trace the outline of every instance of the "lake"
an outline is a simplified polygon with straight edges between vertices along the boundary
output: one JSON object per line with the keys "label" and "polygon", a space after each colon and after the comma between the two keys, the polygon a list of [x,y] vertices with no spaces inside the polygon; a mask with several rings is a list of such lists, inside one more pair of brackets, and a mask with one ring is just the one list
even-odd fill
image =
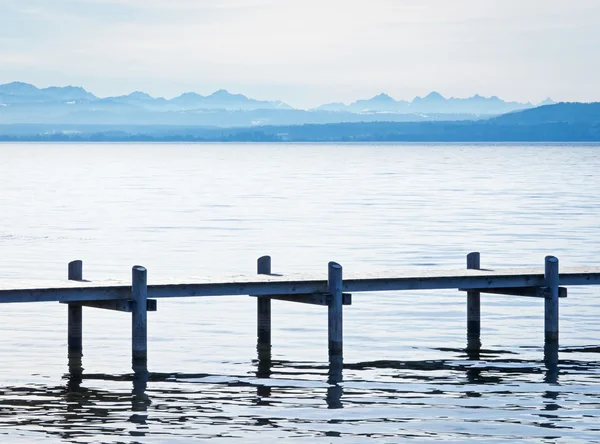
{"label": "lake", "polygon": [[[152,373],[145,392],[133,391],[130,363],[130,315],[84,307],[83,380],[70,379],[66,346],[67,306],[57,303],[3,304],[0,319],[0,436],[1,442],[187,443],[212,438],[227,441],[366,442],[370,440],[461,443],[468,439],[488,443],[516,439],[520,442],[600,442],[600,288],[573,287],[561,302],[561,337],[558,376],[543,361],[543,301],[482,294],[482,353],[476,357],[466,355],[466,296],[458,291],[358,293],[344,310],[344,367],[342,384],[328,384],[326,308],[273,301],[273,362],[266,369],[256,361],[256,300],[249,297],[160,299],[157,312],[149,314],[149,369]],[[600,264],[600,145],[369,144],[0,144],[0,279],[65,279],[69,260],[84,260],[84,279],[128,279],[135,264],[147,266],[149,280],[171,277],[255,274],[257,257],[271,254],[274,273],[327,272],[327,261],[339,261],[345,272],[465,267],[467,253],[480,250],[482,267],[542,266],[546,254],[558,256],[561,266]]]}

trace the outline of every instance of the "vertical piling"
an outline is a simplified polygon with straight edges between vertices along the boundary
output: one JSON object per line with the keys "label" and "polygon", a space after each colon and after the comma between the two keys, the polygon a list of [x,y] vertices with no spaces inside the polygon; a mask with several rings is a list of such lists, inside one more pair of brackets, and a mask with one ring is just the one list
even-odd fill
{"label": "vertical piling", "polygon": [[[68,353],[73,356],[77,355],[82,356],[82,305],[77,303],[68,303]],[[68,263],[68,280],[81,281],[83,280],[83,266],[81,260],[76,260]]]}
{"label": "vertical piling", "polygon": [[[271,299],[267,297],[257,297],[257,344],[258,360],[270,360],[271,356]],[[257,261],[257,273],[260,274],[267,275],[271,274],[271,256],[262,256]]]}
{"label": "vertical piling", "polygon": [[132,367],[135,372],[147,372],[147,269],[141,266],[134,266],[132,269],[132,298],[133,302],[132,313]]}
{"label": "vertical piling", "polygon": [[[472,291],[467,291],[467,350],[479,350],[481,346],[480,333],[480,292]],[[467,269],[480,269],[480,252],[472,252],[467,255]]]}
{"label": "vertical piling", "polygon": [[[68,344],[68,356],[69,380],[67,385],[68,391],[77,391],[82,381],[83,366],[82,365],[82,321],[82,305],[78,303],[69,303],[67,308],[68,310],[68,330],[67,334]],[[80,281],[83,280],[83,268],[82,261],[78,260],[68,263],[68,280]]]}
{"label": "vertical piling", "polygon": [[342,271],[342,266],[334,262],[329,262],[328,267],[328,291],[331,297],[328,307],[328,326],[329,356],[343,356],[343,317],[342,292],[343,288]]}
{"label": "vertical piling", "polygon": [[558,344],[559,332],[559,262],[557,258],[553,256],[546,256],[545,261],[545,279],[546,293],[545,300],[545,321],[544,325],[545,333],[545,342],[548,344]]}

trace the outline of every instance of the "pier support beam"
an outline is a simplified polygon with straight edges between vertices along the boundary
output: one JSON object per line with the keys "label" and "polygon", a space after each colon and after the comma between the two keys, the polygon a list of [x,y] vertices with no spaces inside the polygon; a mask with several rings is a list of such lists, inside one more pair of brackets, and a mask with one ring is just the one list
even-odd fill
{"label": "pier support beam", "polygon": [[[82,305],[78,303],[68,303],[68,353],[71,357],[82,356]],[[81,259],[68,263],[68,280],[83,281],[83,267]]]}
{"label": "pier support beam", "polygon": [[135,373],[143,372],[147,372],[147,269],[141,266],[134,266],[132,269],[132,298],[133,302],[132,311],[132,368]]}
{"label": "pier support beam", "polygon": [[[271,360],[271,299],[268,297],[257,297],[257,344],[258,360]],[[257,273],[260,274],[267,275],[271,274],[271,256],[262,256],[257,261]]]}
{"label": "pier support beam", "polygon": [[342,270],[342,266],[334,262],[329,262],[328,267],[328,291],[331,295],[331,299],[328,308],[328,328],[329,350],[329,356],[343,356],[343,297],[342,293],[343,287]]}
{"label": "pier support beam", "polygon": [[545,335],[545,342],[548,344],[558,344],[559,336],[559,262],[557,258],[553,256],[546,256],[545,261],[545,271],[544,276],[546,289],[545,300],[545,321],[544,325]]}
{"label": "pier support beam", "polygon": [[[479,350],[481,346],[480,333],[481,330],[480,325],[480,292],[474,291],[467,291],[467,350]],[[467,269],[480,269],[480,252],[472,252],[467,255]]]}

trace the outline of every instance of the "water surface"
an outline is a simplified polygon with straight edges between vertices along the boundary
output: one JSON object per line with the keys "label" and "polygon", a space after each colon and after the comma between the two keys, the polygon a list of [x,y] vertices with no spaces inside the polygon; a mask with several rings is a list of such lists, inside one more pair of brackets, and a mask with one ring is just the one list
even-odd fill
{"label": "water surface", "polygon": [[[66,349],[66,306],[56,303],[2,305],[0,324],[0,441],[5,442],[189,442],[208,438],[270,440],[367,442],[378,437],[386,442],[444,440],[448,442],[502,442],[511,437],[522,442],[599,442],[600,304],[599,289],[574,286],[561,304],[561,344],[558,370],[544,365],[542,301],[525,298],[482,296],[482,353],[466,354],[465,296],[457,291],[366,293],[354,294],[353,305],[345,308],[343,383],[328,384],[326,309],[273,301],[273,361],[270,366],[255,360],[255,300],[245,297],[160,300],[157,313],[149,313],[149,380],[143,391],[130,370],[130,317],[126,314],[84,308],[84,349],[82,378],[70,377]],[[463,268],[469,251],[481,251],[483,267],[542,266],[545,254],[557,255],[562,266],[597,265],[600,250],[599,145],[481,145],[153,144],[0,144],[0,279],[64,278],[69,260],[83,259],[85,279],[129,278],[133,264],[146,265],[150,282],[162,277],[255,274],[257,257],[271,254],[274,272],[327,272],[327,261],[339,261],[346,272],[425,268]]]}

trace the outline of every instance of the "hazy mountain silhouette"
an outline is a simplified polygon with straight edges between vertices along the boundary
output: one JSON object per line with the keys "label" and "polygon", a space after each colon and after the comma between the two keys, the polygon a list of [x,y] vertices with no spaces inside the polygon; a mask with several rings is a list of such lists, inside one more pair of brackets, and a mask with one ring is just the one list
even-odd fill
{"label": "hazy mountain silhouette", "polygon": [[142,108],[156,109],[162,107],[166,110],[209,109],[249,110],[258,109],[292,109],[290,106],[280,101],[261,101],[249,98],[240,94],[232,94],[222,89],[206,97],[192,92],[188,92],[169,100],[161,97],[155,98],[144,92],[138,91],[122,96],[100,98],[80,87],[69,86],[63,87],[52,87],[40,89],[32,85],[21,82],[14,82],[0,85],[0,103],[7,105],[16,104],[65,103],[74,101],[84,103],[92,103],[96,106],[103,102],[109,102],[113,104],[121,104],[132,105]]}
{"label": "hazy mountain silhouette", "polygon": [[539,103],[538,106],[551,105],[558,103],[559,102],[556,102],[550,98],[546,98],[546,99]]}
{"label": "hazy mountain silhouette", "polygon": [[424,97],[416,97],[413,101],[397,100],[386,94],[382,93],[371,98],[358,100],[348,105],[341,103],[326,104],[311,110],[295,109],[280,101],[261,101],[239,94],[234,94],[222,89],[205,96],[190,91],[173,98],[154,97],[142,91],[136,91],[126,95],[100,98],[80,87],[74,86],[39,88],[23,82],[13,82],[0,86],[0,123],[56,123],[99,124],[197,125],[236,126],[268,125],[311,124],[346,122],[394,121],[455,120],[476,119],[532,107],[531,103],[506,102],[495,96],[488,98],[477,95],[469,98],[446,98],[435,91]]}
{"label": "hazy mountain silhouette", "polygon": [[194,93],[185,93],[170,100],[170,102],[178,105],[184,109],[218,109],[241,110],[272,109],[294,109],[281,101],[261,101],[249,98],[241,94],[230,94],[227,90],[221,89],[208,96],[204,96]]}
{"label": "hazy mountain silhouette", "polygon": [[361,99],[347,105],[343,103],[328,103],[314,108],[314,110],[323,110],[341,112],[343,111],[348,112],[362,113],[377,112],[399,112],[410,113],[407,109],[410,103],[406,101],[397,101],[390,96],[384,93],[381,93],[369,99]]}
{"label": "hazy mountain silhouette", "polygon": [[79,87],[68,86],[64,87],[51,87],[39,89],[33,85],[21,82],[14,82],[6,84],[0,85],[0,103],[9,104],[14,103],[18,104],[25,103],[38,103],[62,101],[85,100],[90,101],[97,100],[96,96]]}
{"label": "hazy mountain silhouette", "polygon": [[346,111],[363,113],[372,112],[419,113],[431,113],[489,115],[500,114],[516,110],[526,109],[534,107],[532,103],[506,102],[494,96],[488,98],[477,95],[467,98],[446,98],[434,91],[424,97],[416,97],[411,102],[403,100],[398,101],[386,94],[380,94],[369,99],[356,101],[348,105],[341,103],[332,103],[319,106],[315,110]]}
{"label": "hazy mountain silhouette", "polygon": [[354,112],[406,112],[410,102],[404,101],[397,101],[390,96],[384,93],[382,93],[366,100],[358,100],[350,104],[348,108]]}

